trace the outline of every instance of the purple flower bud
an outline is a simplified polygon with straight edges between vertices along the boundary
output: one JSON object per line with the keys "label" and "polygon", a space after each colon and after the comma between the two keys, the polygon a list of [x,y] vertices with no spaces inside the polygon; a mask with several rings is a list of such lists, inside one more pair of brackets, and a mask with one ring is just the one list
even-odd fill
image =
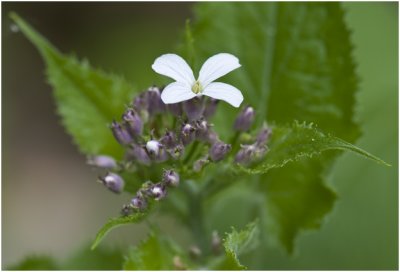
{"label": "purple flower bud", "polygon": [[215,142],[210,149],[209,154],[212,161],[219,161],[223,159],[227,153],[231,150],[231,146],[230,144],[226,144],[222,142]]}
{"label": "purple flower bud", "polygon": [[247,165],[258,160],[262,158],[268,150],[266,146],[258,146],[257,144],[254,144],[250,145],[242,145],[242,147],[236,155],[235,158],[235,162],[243,165]]}
{"label": "purple flower bud", "polygon": [[188,145],[190,143],[194,140],[196,135],[195,134],[195,129],[191,124],[187,123],[188,124],[184,124],[181,131],[181,138],[182,142],[184,145]]}
{"label": "purple flower bud", "polygon": [[128,204],[129,205],[123,205],[121,210],[121,214],[124,216],[128,216],[129,215],[133,212],[132,207],[132,206]]}
{"label": "purple flower bud", "polygon": [[147,91],[147,99],[148,107],[147,109],[150,115],[153,115],[157,113],[164,112],[165,110],[165,106],[166,106],[161,99],[161,93],[159,88],[154,86],[151,86]]}
{"label": "purple flower bud", "polygon": [[134,209],[136,209],[140,211],[144,210],[147,206],[147,202],[146,199],[142,196],[138,195],[131,200],[131,205],[132,205]]}
{"label": "purple flower bud", "polygon": [[166,185],[176,187],[179,185],[180,178],[178,173],[172,170],[165,170],[163,174],[163,181]]}
{"label": "purple flower bud", "polygon": [[271,129],[267,127],[263,127],[257,136],[256,140],[256,144],[259,146],[265,145],[268,141],[271,135],[272,131]]}
{"label": "purple flower bud", "polygon": [[148,154],[152,157],[156,157],[159,153],[161,145],[158,141],[155,140],[151,140],[146,143],[146,147]]}
{"label": "purple flower bud", "polygon": [[110,169],[118,167],[116,162],[112,157],[104,155],[100,155],[98,156],[92,156],[88,158],[87,163],[90,165],[101,168]]}
{"label": "purple flower bud", "polygon": [[132,110],[128,110],[123,116],[122,118],[124,121],[125,126],[126,130],[130,133],[130,135],[134,137],[140,135],[142,132],[143,127],[143,123],[141,119],[137,113]]}
{"label": "purple flower bud", "polygon": [[175,116],[182,116],[182,111],[183,113],[182,107],[182,103],[175,103],[173,104],[168,104],[167,107],[168,111],[172,113]]}
{"label": "purple flower bud", "polygon": [[204,111],[203,116],[207,119],[214,115],[215,112],[217,108],[219,101],[219,100],[211,98],[207,101]]}
{"label": "purple flower bud", "polygon": [[124,185],[124,181],[119,175],[109,172],[111,173],[108,173],[104,176],[99,178],[106,187],[110,190],[115,193],[121,193],[123,190]]}
{"label": "purple flower bud", "polygon": [[161,146],[160,146],[158,154],[154,157],[155,161],[159,162],[163,162],[167,160],[168,160],[168,154],[166,150]]}
{"label": "purple flower bud", "polygon": [[125,128],[123,128],[120,124],[115,121],[113,121],[111,125],[111,129],[114,136],[117,141],[122,145],[126,145],[132,142],[132,137]]}
{"label": "purple flower bud", "polygon": [[203,159],[196,160],[193,165],[193,170],[196,172],[200,172],[205,165],[209,163],[209,160],[206,158],[201,158]]}
{"label": "purple flower bud", "polygon": [[201,98],[196,97],[194,98],[183,102],[183,109],[187,116],[190,121],[199,119],[202,115],[204,111],[204,100]]}
{"label": "purple flower bud", "polygon": [[173,148],[177,143],[177,139],[175,133],[172,131],[167,131],[164,136],[160,139],[160,143],[167,148]]}
{"label": "purple flower bud", "polygon": [[234,129],[238,131],[248,131],[250,127],[254,120],[255,114],[255,112],[253,108],[249,106],[246,106],[238,116],[235,121],[234,125]]}
{"label": "purple flower bud", "polygon": [[140,163],[146,165],[150,165],[151,161],[151,160],[149,156],[144,147],[137,145],[132,145],[131,149],[128,150],[127,155],[128,159],[133,157],[136,160]]}
{"label": "purple flower bud", "polygon": [[167,193],[165,185],[158,183],[151,187],[150,190],[151,194],[157,201],[165,197]]}
{"label": "purple flower bud", "polygon": [[139,112],[143,111],[147,111],[148,106],[147,93],[141,93],[140,95],[136,96],[132,104],[133,104],[134,109]]}

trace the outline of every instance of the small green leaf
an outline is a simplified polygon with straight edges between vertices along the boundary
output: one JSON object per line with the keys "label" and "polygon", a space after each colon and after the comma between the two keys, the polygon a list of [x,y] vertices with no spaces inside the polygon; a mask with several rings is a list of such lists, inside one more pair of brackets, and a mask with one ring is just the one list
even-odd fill
{"label": "small green leaf", "polygon": [[117,227],[123,225],[141,222],[147,215],[150,211],[150,209],[149,209],[145,212],[140,212],[127,216],[123,216],[115,218],[110,219],[98,232],[92,245],[91,248],[93,250],[95,249],[107,234],[108,232]]}
{"label": "small green leaf", "polygon": [[68,132],[72,136],[80,151],[86,154],[106,154],[118,157],[122,156],[122,149],[114,139],[110,129],[108,127],[112,120],[119,118],[132,97],[134,90],[130,84],[123,79],[114,75],[110,75],[96,69],[91,68],[87,61],[80,62],[73,56],[68,57],[62,54],[56,49],[44,38],[15,13],[11,13],[11,17],[19,27],[24,35],[34,44],[41,54],[47,65],[47,77],[54,90],[54,96],[57,103],[58,112],[62,118],[62,121]]}
{"label": "small green leaf", "polygon": [[158,233],[152,232],[147,239],[141,242],[138,246],[131,248],[125,260],[123,268],[125,270],[174,270],[178,269],[174,266],[174,257],[180,256],[180,252],[176,245],[169,240],[162,236]]}
{"label": "small green leaf", "polygon": [[269,150],[263,162],[252,168],[247,168],[241,167],[241,169],[249,173],[258,174],[266,173],[268,171],[273,168],[283,167],[285,165],[290,162],[298,161],[301,159],[314,157],[327,150],[344,150],[351,151],[362,156],[370,159],[378,163],[388,166],[390,165],[373,155],[359,148],[336,137],[330,135],[326,135],[316,128],[312,124],[308,124],[295,122],[292,126],[274,126],[272,136],[270,143],[268,144]]}
{"label": "small green leaf", "polygon": [[243,265],[239,262],[239,256],[248,252],[249,252],[257,247],[259,241],[259,237],[258,220],[256,221],[247,225],[244,230],[238,232],[233,228],[231,233],[227,234],[223,242],[224,249],[225,251],[225,255],[222,260],[212,265],[211,270],[241,270],[248,269]]}
{"label": "small green leaf", "polygon": [[59,270],[60,268],[54,259],[48,256],[29,256],[22,261],[18,264],[8,267],[7,270]]}

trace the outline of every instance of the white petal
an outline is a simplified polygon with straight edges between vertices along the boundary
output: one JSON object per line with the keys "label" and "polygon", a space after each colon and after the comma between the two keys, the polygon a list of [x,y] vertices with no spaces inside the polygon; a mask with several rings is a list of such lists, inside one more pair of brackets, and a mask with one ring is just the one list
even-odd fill
{"label": "white petal", "polygon": [[173,82],[165,87],[161,94],[161,98],[162,100],[165,104],[170,104],[177,103],[183,101],[188,100],[196,96],[191,90],[189,86],[188,87],[185,83],[177,82]]}
{"label": "white petal", "polygon": [[164,54],[156,59],[152,66],[153,70],[158,73],[169,77],[179,82],[188,84],[190,87],[195,81],[192,70],[183,58],[175,54]]}
{"label": "white petal", "polygon": [[228,84],[217,82],[212,82],[214,83],[210,83],[203,91],[202,94],[216,99],[223,100],[235,107],[239,107],[243,100],[243,96],[240,90],[239,90],[233,86]]}
{"label": "white petal", "polygon": [[240,67],[239,61],[236,57],[231,54],[225,53],[221,53],[213,56],[208,59],[203,65],[200,71],[199,75],[199,79],[198,79],[204,88],[210,83],[215,80]]}

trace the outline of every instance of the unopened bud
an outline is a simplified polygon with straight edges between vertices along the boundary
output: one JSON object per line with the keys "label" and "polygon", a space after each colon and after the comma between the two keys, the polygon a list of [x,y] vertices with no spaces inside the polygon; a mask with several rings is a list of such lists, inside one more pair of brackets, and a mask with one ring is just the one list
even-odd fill
{"label": "unopened bud", "polygon": [[112,157],[104,155],[100,155],[98,156],[92,156],[88,158],[87,163],[90,165],[100,168],[108,169],[112,169],[117,167],[117,163],[116,162]]}
{"label": "unopened bud", "polygon": [[159,183],[157,184],[156,184],[150,188],[151,195],[155,198],[154,199],[158,201],[159,200],[165,197],[167,193],[165,186]]}
{"label": "unopened bud", "polygon": [[142,196],[139,195],[135,197],[131,200],[131,205],[132,205],[134,209],[136,209],[140,211],[144,210],[147,206],[147,202],[145,198]]}
{"label": "unopened bud", "polygon": [[214,254],[219,254],[221,252],[222,246],[222,241],[217,231],[213,231],[212,234],[212,239],[211,244],[212,250]]}
{"label": "unopened bud", "polygon": [[163,181],[166,185],[176,187],[179,185],[180,178],[178,173],[172,170],[165,170],[163,174]]}
{"label": "unopened bud", "polygon": [[210,149],[209,154],[212,161],[219,161],[223,159],[227,153],[231,150],[231,146],[230,144],[226,144],[222,142],[215,142]]}
{"label": "unopened bud", "polygon": [[167,151],[172,158],[176,160],[180,158],[183,154],[184,152],[184,148],[183,144],[177,144],[176,146],[172,148],[167,150]]}
{"label": "unopened bud", "polygon": [[160,143],[167,148],[173,148],[177,143],[177,139],[175,133],[172,131],[167,131],[164,136],[160,139]]}
{"label": "unopened bud", "polygon": [[209,163],[209,160],[206,158],[201,158],[203,159],[196,160],[193,165],[193,170],[196,172],[200,172],[203,168],[205,165]]}
{"label": "unopened bud", "polygon": [[202,98],[196,97],[194,98],[183,102],[183,109],[187,116],[190,121],[200,119],[204,111],[204,101]]}
{"label": "unopened bud", "polygon": [[144,147],[143,147],[139,145],[132,145],[131,149],[129,149],[127,153],[127,157],[130,158],[132,157],[137,161],[142,164],[146,165],[150,165],[151,161],[151,160],[149,156]]}
{"label": "unopened bud", "polygon": [[124,185],[124,181],[119,175],[109,172],[111,173],[108,173],[104,176],[99,178],[106,187],[110,190],[115,193],[120,193],[123,191]]}
{"label": "unopened bud", "polygon": [[130,135],[134,137],[140,135],[142,132],[143,127],[143,123],[141,119],[137,113],[132,110],[128,110],[123,116],[124,123],[127,130],[130,134]]}
{"label": "unopened bud", "polygon": [[187,145],[192,142],[195,138],[195,129],[191,124],[187,123],[188,124],[183,125],[181,132],[181,139],[183,144],[186,145]]}
{"label": "unopened bud", "polygon": [[219,100],[211,98],[207,101],[207,103],[204,110],[203,116],[207,119],[214,115],[215,112],[217,108],[219,101]]}
{"label": "unopened bud", "polygon": [[235,121],[234,125],[234,129],[238,131],[245,131],[249,130],[249,129],[252,124],[254,120],[255,114],[255,112],[253,108],[249,106],[246,106],[238,116]]}
{"label": "unopened bud", "polygon": [[122,145],[126,145],[132,142],[132,137],[124,127],[123,127],[115,121],[113,121],[111,125],[111,129],[114,136],[117,141]]}
{"label": "unopened bud", "polygon": [[132,214],[133,210],[131,205],[127,204],[129,205],[123,205],[121,210],[121,214],[124,216],[128,216],[128,215]]}
{"label": "unopened bud", "polygon": [[152,87],[150,87],[147,91],[148,111],[150,115],[153,115],[157,113],[164,112],[165,110],[165,106],[166,106],[161,99],[161,93],[159,88],[154,86]]}
{"label": "unopened bud", "polygon": [[235,158],[235,162],[243,165],[247,165],[251,163],[255,162],[262,158],[266,153],[269,149],[265,146],[258,146],[257,144],[254,144],[250,145],[242,145],[242,147],[236,155]]}
{"label": "unopened bud", "polygon": [[154,140],[151,140],[146,143],[146,148],[150,156],[154,156],[154,157],[158,155],[159,153],[160,148],[160,144],[158,141]]}
{"label": "unopened bud", "polygon": [[256,140],[256,144],[259,146],[261,146],[265,145],[268,141],[271,135],[272,131],[270,128],[266,127],[265,127],[261,129],[261,130],[257,136]]}

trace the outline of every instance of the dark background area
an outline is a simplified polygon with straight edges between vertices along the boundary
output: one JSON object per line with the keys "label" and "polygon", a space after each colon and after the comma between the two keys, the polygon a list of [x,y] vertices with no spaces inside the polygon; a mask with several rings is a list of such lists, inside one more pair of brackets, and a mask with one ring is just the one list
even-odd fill
{"label": "dark background area", "polygon": [[[14,11],[31,24],[64,53],[74,52],[81,58],[87,58],[93,66],[103,68],[106,72],[121,73],[139,89],[144,88],[153,83],[154,77],[150,67],[155,58],[163,53],[173,52],[187,18],[192,16],[190,9],[193,3],[3,3],[2,8],[2,183],[2,253],[3,267],[15,262],[28,254],[43,253],[63,259],[92,239],[100,226],[110,217],[114,216],[128,199],[128,195],[114,196],[95,182],[95,175],[85,163],[85,157],[79,153],[59,122],[51,92],[44,75],[44,64],[36,50],[19,32],[15,32],[7,13]],[[298,238],[298,253],[291,258],[282,252],[272,248],[263,253],[270,269],[397,269],[398,261],[398,88],[398,3],[346,3],[347,21],[353,32],[354,53],[361,81],[356,117],[361,123],[364,134],[356,144],[392,164],[392,168],[386,168],[350,154],[345,154],[338,160],[330,179],[340,198],[320,231],[307,233]],[[105,242],[113,247],[137,243],[145,234],[145,226],[139,225],[119,229],[111,233]],[[167,218],[161,218],[164,230],[185,243],[188,234],[179,229]]]}

